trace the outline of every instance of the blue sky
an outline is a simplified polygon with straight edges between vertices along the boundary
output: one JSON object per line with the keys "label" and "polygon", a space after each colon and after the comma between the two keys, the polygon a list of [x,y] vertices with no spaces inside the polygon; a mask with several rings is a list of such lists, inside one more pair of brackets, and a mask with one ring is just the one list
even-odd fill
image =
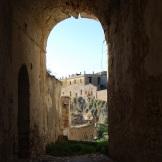
{"label": "blue sky", "polygon": [[47,46],[47,53],[46,57],[47,65],[47,70],[50,70],[57,78],[64,77],[69,75],[86,71],[86,73],[98,72],[103,70],[107,70],[107,48],[105,40],[105,36],[100,22],[95,20],[82,18],[76,19],[72,17],[61,22],[56,25],[51,32],[48,39]]}

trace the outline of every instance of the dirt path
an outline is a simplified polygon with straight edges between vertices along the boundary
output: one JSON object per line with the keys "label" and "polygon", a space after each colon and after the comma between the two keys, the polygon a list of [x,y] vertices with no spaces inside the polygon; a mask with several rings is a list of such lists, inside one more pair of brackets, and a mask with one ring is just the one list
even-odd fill
{"label": "dirt path", "polygon": [[56,157],[50,156],[44,155],[46,156],[41,156],[38,161],[39,162],[112,162],[107,156],[99,154],[92,154],[90,155],[75,156],[71,157]]}

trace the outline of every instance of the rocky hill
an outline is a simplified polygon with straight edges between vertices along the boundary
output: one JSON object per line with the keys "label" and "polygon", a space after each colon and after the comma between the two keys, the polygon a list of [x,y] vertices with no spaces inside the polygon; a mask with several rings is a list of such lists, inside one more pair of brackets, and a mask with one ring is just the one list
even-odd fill
{"label": "rocky hill", "polygon": [[71,117],[71,125],[79,125],[87,123],[93,123],[91,122],[106,124],[107,122],[108,108],[107,107],[107,102],[98,100],[94,98],[87,98],[80,97],[76,98],[73,98],[72,102],[71,103],[71,111],[70,109]]}

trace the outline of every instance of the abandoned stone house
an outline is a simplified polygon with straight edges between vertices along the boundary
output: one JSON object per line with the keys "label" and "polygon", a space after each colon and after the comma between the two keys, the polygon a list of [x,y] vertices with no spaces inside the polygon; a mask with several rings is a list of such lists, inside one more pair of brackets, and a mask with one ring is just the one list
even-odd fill
{"label": "abandoned stone house", "polygon": [[81,121],[81,123],[73,124],[72,122],[72,118],[73,118],[71,114],[71,98],[67,96],[62,96],[61,99],[61,112],[62,118],[60,130],[61,130],[62,134],[59,135],[62,135],[68,139],[70,140],[87,141],[91,141],[95,138],[97,133],[95,123],[92,118],[91,121],[92,121],[91,123],[87,123],[87,122],[83,124]]}
{"label": "abandoned stone house", "polygon": [[[162,162],[162,85],[162,1],[160,0],[71,0],[1,0],[0,3],[0,162],[11,162],[16,161],[21,158],[33,158],[44,152],[46,144],[56,140],[59,129],[58,120],[60,120],[56,106],[53,110],[48,110],[47,102],[48,82],[46,71],[46,47],[48,35],[54,26],[61,21],[71,16],[78,17],[79,13],[83,17],[94,19],[101,22],[105,35],[109,50],[108,71],[109,80],[108,93],[109,102],[108,103],[109,137],[108,154],[114,161],[121,162]],[[51,121],[50,111],[54,111],[53,116],[58,121]],[[51,130],[50,128],[50,122],[55,123]],[[57,89],[58,83],[55,88]]]}
{"label": "abandoned stone house", "polygon": [[[80,97],[86,98],[89,97],[100,98],[100,100],[107,100],[107,73],[106,71],[102,71],[102,72],[90,74],[78,74],[72,75],[67,78],[61,79],[63,85],[61,89],[61,96],[70,96],[71,98]],[[102,93],[100,92],[101,90],[102,92]]]}

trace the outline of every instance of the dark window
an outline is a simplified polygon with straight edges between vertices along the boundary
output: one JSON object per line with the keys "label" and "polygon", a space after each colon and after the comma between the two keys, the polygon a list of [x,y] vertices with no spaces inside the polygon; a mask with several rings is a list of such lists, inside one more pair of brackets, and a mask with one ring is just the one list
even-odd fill
{"label": "dark window", "polygon": [[89,79],[89,83],[92,83],[92,77],[88,77]]}
{"label": "dark window", "polygon": [[97,79],[98,85],[100,85],[101,79],[99,76]]}
{"label": "dark window", "polygon": [[76,84],[76,80],[74,80],[74,84]]}
{"label": "dark window", "polygon": [[80,95],[82,95],[82,90],[80,90]]}
{"label": "dark window", "polygon": [[70,97],[72,94],[70,90],[70,92]]}
{"label": "dark window", "polygon": [[71,86],[71,82],[70,80],[70,84]]}

